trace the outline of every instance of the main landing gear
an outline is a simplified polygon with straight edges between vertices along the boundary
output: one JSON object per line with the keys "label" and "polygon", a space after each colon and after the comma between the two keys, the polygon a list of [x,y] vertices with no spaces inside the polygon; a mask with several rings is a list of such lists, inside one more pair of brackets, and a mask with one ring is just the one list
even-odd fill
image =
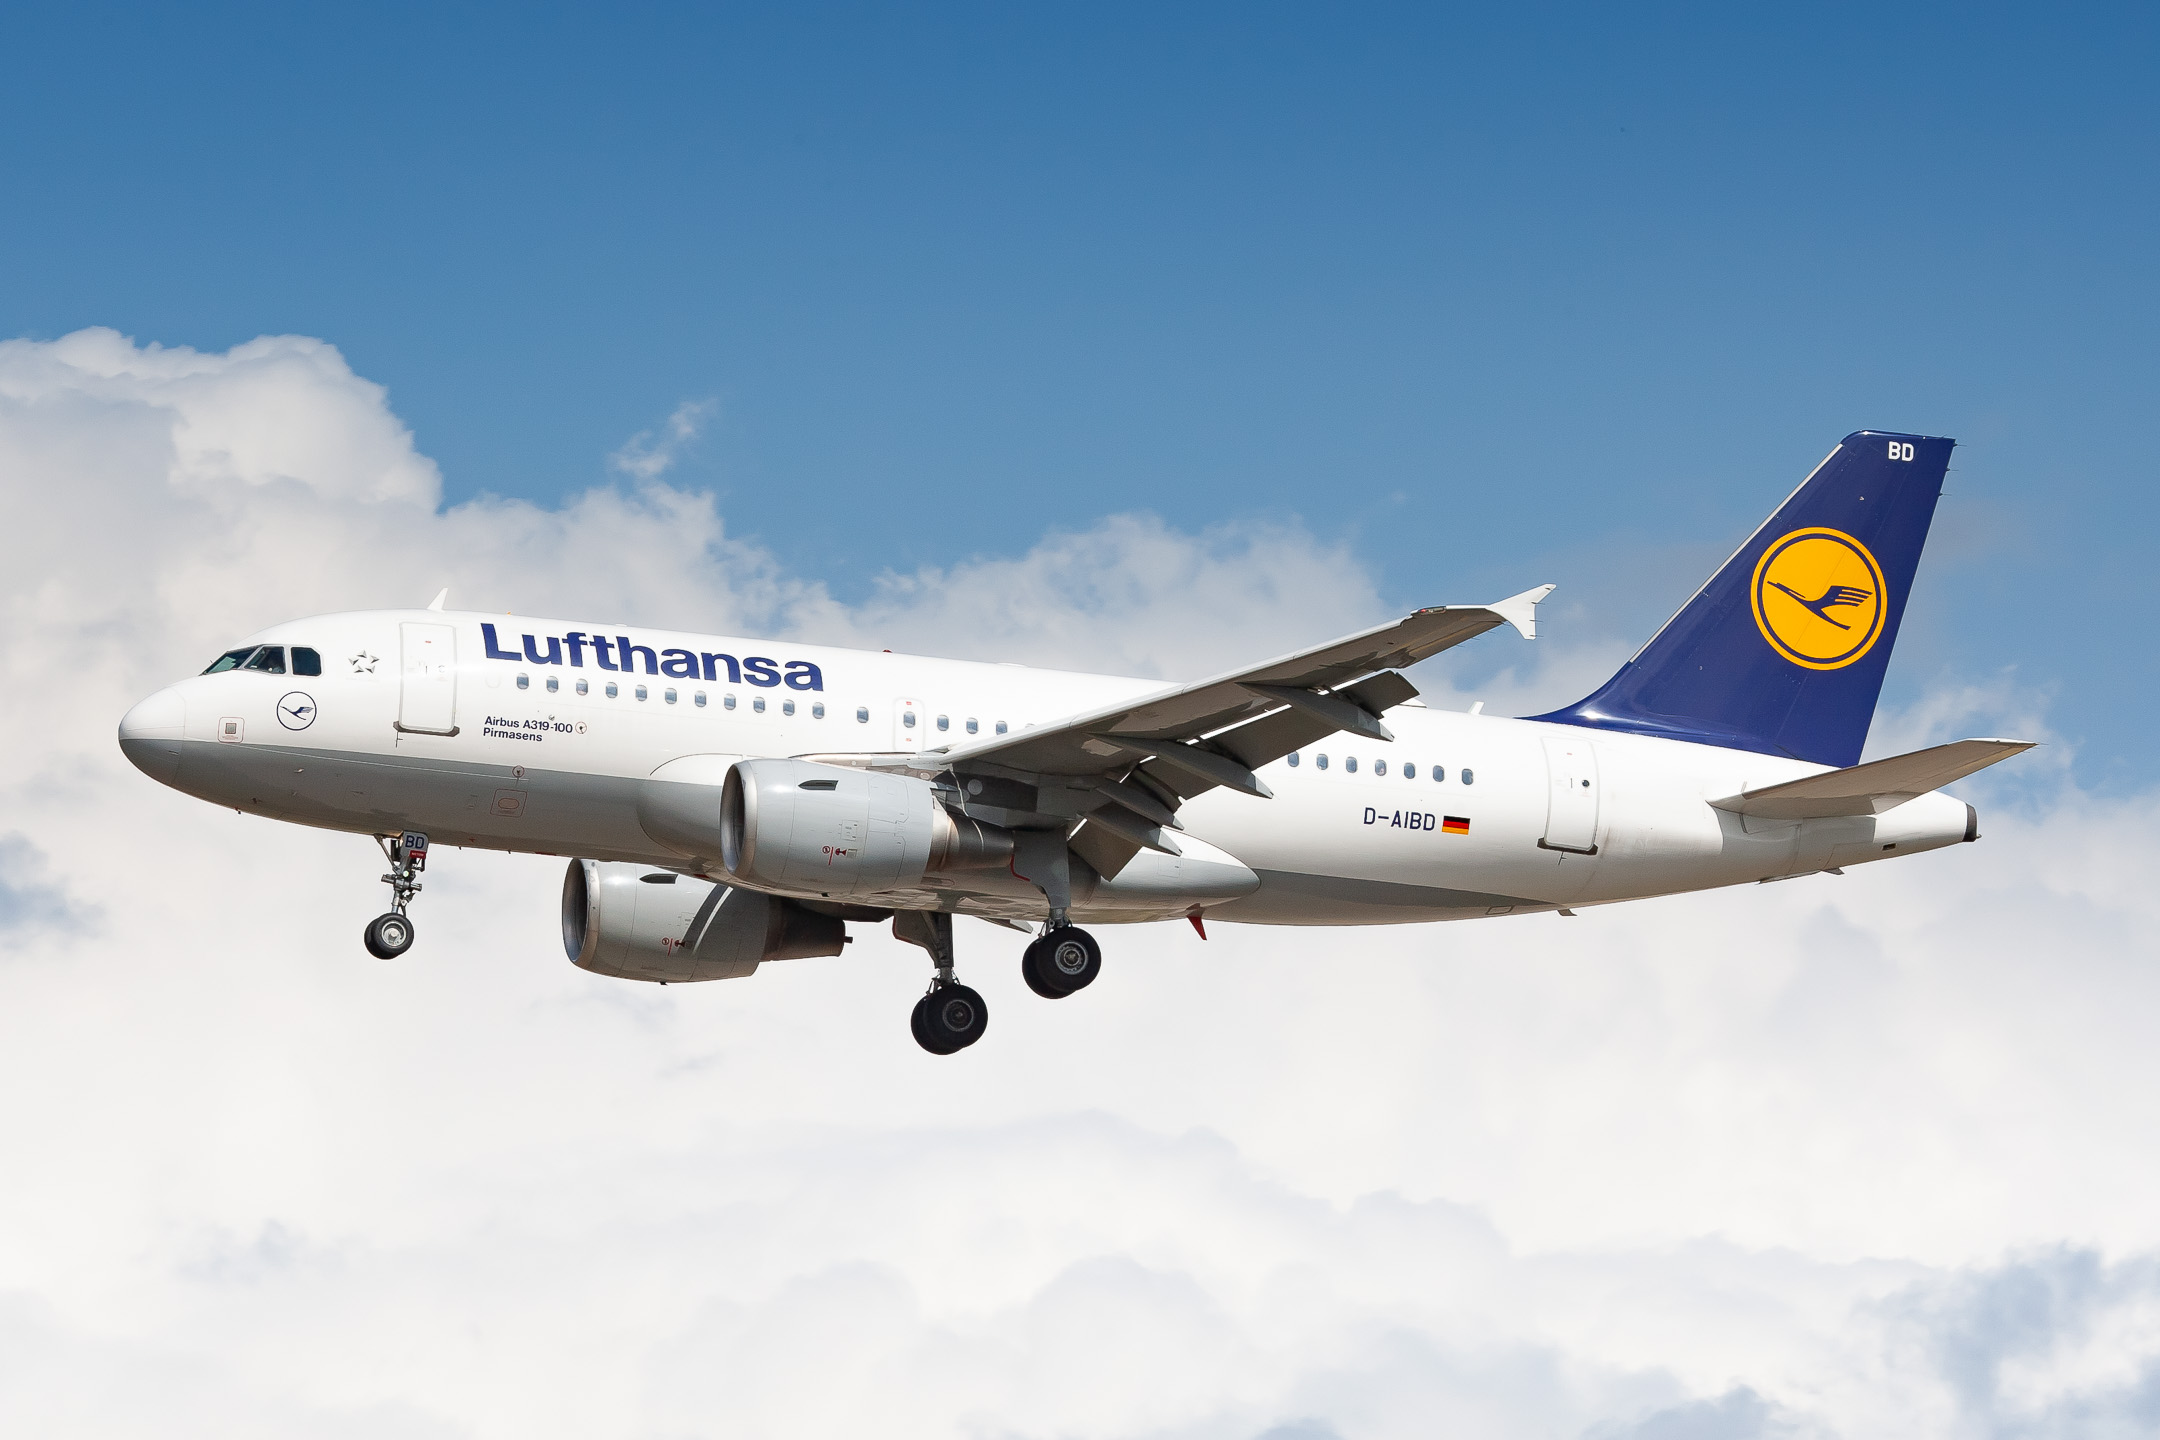
{"label": "main landing gear", "polygon": [[938,1055],[951,1054],[976,1042],[986,1030],[987,1009],[979,993],[961,983],[933,984],[931,990],[917,1001],[911,1016],[911,1028],[916,1040],[925,1050]]}
{"label": "main landing gear", "polygon": [[[928,991],[916,1002],[911,1017],[911,1032],[923,1049],[937,1055],[952,1054],[979,1041],[987,1026],[987,1008],[981,994],[957,981],[954,970],[951,914],[937,912],[899,911],[892,917],[895,937],[926,949],[936,970]],[[1092,936],[1067,922],[1057,921],[1026,948],[1021,969],[1029,988],[1047,998],[1063,998],[1093,983],[1101,968],[1101,949]]]}
{"label": "main landing gear", "polygon": [[1100,946],[1089,933],[1069,924],[1049,930],[1030,944],[1022,956],[1022,975],[1031,990],[1048,999],[1064,998],[1095,981],[1101,966]]}
{"label": "main landing gear", "polygon": [[425,868],[428,846],[427,836],[416,832],[404,832],[399,837],[376,836],[392,868],[381,879],[393,889],[392,909],[369,922],[364,932],[364,945],[376,958],[391,959],[401,955],[411,947],[415,937],[413,924],[406,913],[409,903],[423,888],[416,877]]}
{"label": "main landing gear", "polygon": [[893,916],[893,931],[897,939],[923,947],[930,955],[936,970],[929,991],[917,1002],[911,1016],[911,1028],[917,1042],[931,1054],[947,1055],[971,1045],[981,1038],[987,1026],[987,1007],[979,993],[957,981],[955,977],[951,914],[940,912],[900,911]]}

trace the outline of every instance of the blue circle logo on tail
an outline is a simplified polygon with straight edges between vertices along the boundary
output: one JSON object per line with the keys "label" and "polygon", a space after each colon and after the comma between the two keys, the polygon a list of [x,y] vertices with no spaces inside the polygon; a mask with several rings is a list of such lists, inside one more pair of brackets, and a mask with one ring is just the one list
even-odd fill
{"label": "blue circle logo on tail", "polygon": [[1866,655],[1882,631],[1885,615],[1883,574],[1873,554],[1855,537],[1832,528],[1816,527],[1792,531],[1768,546],[1756,567],[1751,588],[1753,615],[1760,631],[1773,648],[1794,664],[1817,670],[1841,669]]}

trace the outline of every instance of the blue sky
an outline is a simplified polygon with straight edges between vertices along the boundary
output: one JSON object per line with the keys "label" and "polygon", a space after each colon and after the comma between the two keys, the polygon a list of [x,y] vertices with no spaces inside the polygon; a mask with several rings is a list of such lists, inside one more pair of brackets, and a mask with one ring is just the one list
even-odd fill
{"label": "blue sky", "polygon": [[220,349],[264,332],[320,335],[381,384],[458,501],[487,491],[550,502],[612,478],[605,458],[689,399],[714,408],[671,480],[715,489],[732,528],[850,598],[885,570],[1023,550],[1046,531],[1146,509],[1189,531],[1228,519],[1291,518],[1350,545],[1397,604],[1479,600],[1555,579],[1577,633],[1642,638],[1841,434],[1862,426],[1954,435],[1963,441],[1889,694],[2008,667],[2048,691],[2089,785],[2135,787],[2156,671],[2140,620],[2155,511],[2144,426],[2156,380],[2154,17],[2142,11],[1438,9],[1247,6],[874,8],[18,11],[0,62],[2,335],[47,338],[99,323],[151,342]]}

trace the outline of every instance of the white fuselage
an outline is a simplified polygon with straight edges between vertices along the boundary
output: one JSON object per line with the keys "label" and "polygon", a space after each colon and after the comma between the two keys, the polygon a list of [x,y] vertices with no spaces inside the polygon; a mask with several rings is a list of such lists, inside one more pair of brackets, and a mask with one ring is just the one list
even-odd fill
{"label": "white fuselage", "polygon": [[[157,779],[210,801],[278,819],[358,833],[426,832],[436,843],[682,867],[683,855],[656,842],[639,823],[639,790],[656,774],[714,781],[737,758],[916,752],[1034,726],[1163,688],[1148,680],[607,626],[636,640],[632,671],[604,667],[595,649],[551,649],[547,637],[573,633],[564,622],[464,613],[388,611],[329,615],[268,628],[249,642],[309,648],[321,655],[321,675],[236,670],[186,679],[138,705],[121,726],[131,756]],[[1260,771],[1273,800],[1211,789],[1178,812],[1188,837],[1247,866],[1259,882],[1240,894],[1106,883],[1075,899],[1075,917],[1109,922],[1198,913],[1225,920],[1280,924],[1377,924],[1550,910],[1808,873],[1952,844],[1973,834],[1967,805],[1929,793],[1880,815],[1804,821],[1744,819],[1708,802],[1825,768],[1761,754],[1573,726],[1433,710],[1412,703],[1387,713],[1392,744],[1340,734]],[[922,904],[1007,918],[1042,918],[1042,897],[1017,883],[975,894],[934,886]],[[412,627],[436,627],[438,661],[416,656]],[[493,659],[481,625],[497,632]]]}

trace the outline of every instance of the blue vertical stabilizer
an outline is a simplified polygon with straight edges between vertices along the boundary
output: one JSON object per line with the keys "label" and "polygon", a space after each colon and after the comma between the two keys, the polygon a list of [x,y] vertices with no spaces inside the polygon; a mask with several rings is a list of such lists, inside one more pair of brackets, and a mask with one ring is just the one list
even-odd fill
{"label": "blue vertical stabilizer", "polygon": [[1646,734],[1780,755],[1837,767],[1854,765],[1860,756],[1954,444],[1950,439],[1863,431],[1848,436],[1781,507],[1629,663],[1587,699],[1536,719]]}

